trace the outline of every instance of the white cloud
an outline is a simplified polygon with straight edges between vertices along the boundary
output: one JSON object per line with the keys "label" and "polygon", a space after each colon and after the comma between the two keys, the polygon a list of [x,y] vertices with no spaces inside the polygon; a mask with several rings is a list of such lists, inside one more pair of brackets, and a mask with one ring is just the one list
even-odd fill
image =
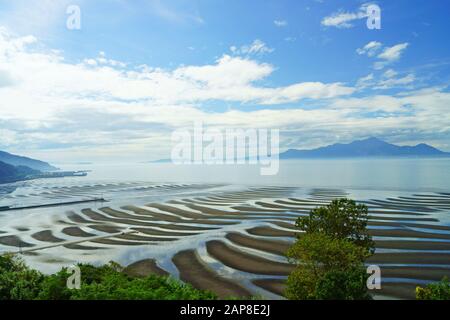
{"label": "white cloud", "polygon": [[379,81],[375,87],[374,85],[374,89],[387,89],[395,87],[405,87],[405,85],[409,85],[413,83],[416,79],[414,75],[415,74],[409,74],[405,76],[400,78],[396,78],[393,76],[391,76],[387,79]]}
{"label": "white cloud", "polygon": [[83,61],[86,65],[93,66],[97,66],[102,65],[107,66],[125,68],[127,64],[113,59],[110,59],[106,58],[106,54],[102,51],[101,53],[100,51],[98,57],[85,59]]}
{"label": "white cloud", "polygon": [[5,129],[1,129],[0,127],[0,133],[1,141],[0,145],[10,146],[18,142],[16,132],[11,130]]}
{"label": "white cloud", "polygon": [[379,60],[372,65],[375,70],[380,70],[389,65],[399,60],[406,49],[409,45],[409,43],[400,43],[390,47],[383,47],[382,43],[375,41],[371,41],[361,48],[356,49],[357,54],[362,55],[366,55],[371,58],[375,57]]}
{"label": "white cloud", "polygon": [[18,0],[9,2],[7,7],[0,12],[0,20],[2,24],[10,27],[20,34],[26,34],[32,32],[36,34],[48,36],[55,27],[65,25],[65,21],[67,17],[66,10],[68,6],[74,4],[83,5],[84,0],[42,0],[38,1]]}
{"label": "white cloud", "polygon": [[408,43],[401,43],[390,47],[385,47],[381,53],[377,56],[378,59],[382,59],[380,61],[376,61],[373,66],[375,70],[380,70],[389,65],[400,59],[401,56],[403,52],[409,45]]}
{"label": "white cloud", "polygon": [[332,103],[331,107],[345,111],[356,113],[361,112],[385,112],[389,113],[398,112],[402,111],[403,106],[402,102],[398,99],[394,97],[385,95],[378,95],[369,97],[359,98],[339,99]]}
{"label": "white cloud", "polygon": [[[0,146],[17,143],[20,147],[42,149],[50,144],[66,150],[76,144],[80,149],[91,148],[92,153],[101,152],[111,144],[133,144],[149,143],[149,134],[160,134],[163,138],[171,128],[192,123],[195,119],[203,119],[215,125],[230,125],[249,126],[262,124],[268,120],[261,115],[269,115],[279,119],[280,124],[291,121],[289,116],[280,111],[268,111],[254,112],[234,111],[213,113],[202,111],[200,106],[209,101],[232,102],[238,105],[249,103],[264,105],[298,102],[305,99],[328,99],[352,93],[354,89],[339,83],[304,82],[278,87],[258,85],[275,71],[274,66],[247,58],[225,55],[210,64],[197,66],[193,65],[167,70],[145,66],[134,67],[107,57],[103,51],[97,57],[84,59],[79,63],[71,63],[65,60],[61,52],[46,49],[30,37],[15,37],[3,30],[0,34],[0,67],[2,79],[11,78],[15,80],[0,88],[0,120],[3,135]],[[305,116],[310,113],[297,111],[293,113]],[[160,128],[152,132],[154,126]]]}
{"label": "white cloud", "polygon": [[274,20],[274,25],[278,27],[284,27],[288,25],[288,22],[285,20]]}
{"label": "white cloud", "polygon": [[[337,83],[325,84],[299,83],[284,87],[268,87],[256,86],[256,82],[264,79],[273,73],[275,67],[266,63],[262,63],[246,58],[224,55],[213,64],[200,66],[190,66],[180,67],[172,71],[143,67],[139,69],[123,69],[127,64],[107,58],[103,52],[98,57],[85,59],[81,64],[68,64],[59,53],[51,52],[37,52],[19,44],[23,43],[26,39],[16,38],[3,34],[0,38],[0,69],[18,79],[16,85],[2,88],[3,103],[15,101],[4,106],[0,111],[1,115],[11,117],[20,114],[26,117],[45,119],[51,116],[51,109],[66,108],[70,105],[77,105],[77,101],[87,97],[97,100],[136,100],[151,101],[157,104],[197,103],[211,100],[232,101],[242,103],[249,102],[265,104],[273,104],[279,101],[297,101],[310,98],[328,98],[338,95],[351,93],[353,89]],[[258,45],[248,48],[249,52],[260,52],[262,47]],[[23,108],[17,108],[17,103],[23,103]]]}
{"label": "white cloud", "polygon": [[344,28],[350,28],[354,26],[352,22],[357,20],[367,18],[367,4],[363,4],[358,11],[354,12],[345,12],[341,10],[323,18],[321,22],[322,25],[328,27],[334,27],[343,29]]}
{"label": "white cloud", "polygon": [[379,50],[382,46],[382,43],[376,41],[372,41],[368,43],[364,46],[365,47],[359,48],[355,51],[360,55],[364,55],[365,54],[370,57],[374,56]]}
{"label": "white cloud", "polygon": [[395,77],[398,73],[394,70],[393,69],[389,69],[387,70],[383,73],[383,77],[386,78],[391,78]]}
{"label": "white cloud", "polygon": [[399,73],[392,69],[388,69],[378,77],[376,77],[373,72],[364,77],[362,77],[357,81],[356,86],[359,90],[369,88],[376,90],[382,90],[394,88],[411,89],[413,88],[412,84],[414,83],[416,79],[415,75],[411,73],[406,75],[402,77],[397,77],[398,74]]}
{"label": "white cloud", "polygon": [[275,49],[269,47],[262,41],[258,39],[256,39],[249,45],[244,45],[239,48],[235,46],[231,46],[230,49],[231,50],[233,54],[242,55],[260,55],[273,52],[274,50]]}
{"label": "white cloud", "polygon": [[259,63],[252,60],[240,58],[241,57],[232,57],[228,55],[224,55],[212,65],[180,67],[173,72],[173,78],[180,80],[193,80],[192,84],[195,84],[199,82],[208,86],[217,88],[222,87],[229,87],[239,85],[247,85],[254,81],[260,80],[266,77],[272,73],[274,69],[271,65],[264,63]]}
{"label": "white cloud", "polygon": [[4,70],[0,69],[0,88],[5,87],[12,86],[15,82],[15,81],[9,71]]}
{"label": "white cloud", "polygon": [[203,18],[197,11],[193,10],[179,10],[170,6],[169,2],[165,1],[157,0],[148,0],[147,2],[150,6],[150,12],[155,15],[170,22],[177,23],[188,23],[193,22],[199,24],[204,24],[205,22]]}
{"label": "white cloud", "polygon": [[368,87],[373,84],[374,78],[374,74],[372,73],[366,76],[359,79],[358,80],[356,85],[359,89],[363,89],[367,87]]}
{"label": "white cloud", "polygon": [[409,43],[400,43],[402,44],[393,45],[395,46],[385,48],[382,53],[377,56],[380,60],[381,59],[388,61],[394,61],[398,60],[401,56],[404,50],[408,47]]}
{"label": "white cloud", "polygon": [[[203,120],[206,125],[222,128],[231,127],[252,128],[279,128],[301,137],[340,135],[365,136],[372,133],[404,130],[425,133],[439,132],[443,135],[450,133],[448,109],[450,94],[442,88],[411,92],[395,96],[380,95],[357,98],[350,96],[356,89],[342,83],[302,82],[279,86],[270,86],[263,82],[275,72],[275,66],[245,57],[224,55],[211,64],[185,66],[167,70],[145,66],[134,67],[108,58],[104,52],[76,63],[69,63],[59,51],[45,50],[36,39],[15,37],[3,31],[0,35],[0,71],[15,80],[7,86],[0,87],[0,146],[31,155],[39,155],[44,159],[51,160],[71,156],[75,161],[84,159],[97,160],[153,159],[167,157],[170,146],[170,132],[175,128],[192,125],[195,120]],[[231,106],[226,112],[202,107],[210,101],[218,101]],[[375,111],[387,113],[382,117],[369,118],[366,113]],[[245,103],[257,104],[259,108],[245,109]],[[289,103],[288,108],[276,108],[281,103]],[[233,109],[232,103],[236,104],[240,110]],[[366,76],[366,81],[375,80]]]}

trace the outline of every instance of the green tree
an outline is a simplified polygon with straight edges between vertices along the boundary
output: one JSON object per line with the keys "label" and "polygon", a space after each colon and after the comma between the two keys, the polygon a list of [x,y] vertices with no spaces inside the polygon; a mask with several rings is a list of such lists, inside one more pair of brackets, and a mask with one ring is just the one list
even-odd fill
{"label": "green tree", "polygon": [[287,288],[285,293],[287,298],[296,300],[311,299],[364,299],[368,298],[366,291],[366,283],[368,276],[364,267],[364,260],[371,255],[369,251],[362,247],[356,245],[351,241],[347,239],[336,239],[322,233],[311,233],[300,237],[294,245],[287,251],[287,256],[291,262],[296,264],[296,268],[289,276],[287,282]]}
{"label": "green tree", "polygon": [[439,282],[428,284],[425,288],[419,287],[416,288],[416,299],[421,300],[450,300],[450,283],[447,277],[445,277]]}
{"label": "green tree", "polygon": [[53,275],[46,275],[31,269],[19,257],[12,255],[0,256],[0,300],[108,300],[112,299],[125,300],[195,300],[218,299],[212,292],[198,290],[187,284],[182,283],[172,278],[153,275],[143,278],[134,278],[122,273],[123,268],[118,264],[114,262],[98,267],[82,263],[78,265],[81,271],[81,290],[71,290],[67,288],[67,280],[69,275],[65,268]]}
{"label": "green tree", "polygon": [[363,265],[358,265],[347,270],[333,270],[325,273],[318,281],[315,288],[315,298],[322,300],[366,300],[371,298],[367,291],[366,282],[367,284],[368,275]]}
{"label": "green tree", "polygon": [[365,266],[364,261],[374,253],[374,243],[367,231],[368,211],[366,206],[356,204],[353,200],[345,199],[333,200],[328,206],[313,209],[308,216],[298,218],[295,225],[304,232],[286,253],[290,262],[297,266],[287,279],[286,297],[290,299],[369,299],[366,284],[368,277]]}
{"label": "green tree", "polygon": [[55,274],[44,277],[46,278],[41,283],[39,292],[36,298],[38,300],[70,300],[72,295],[72,290],[68,289],[67,284],[68,275],[66,267],[62,269],[62,270]]}
{"label": "green tree", "polygon": [[313,209],[308,216],[298,218],[296,222],[296,226],[307,233],[323,233],[333,238],[350,240],[359,246],[365,247],[373,253],[374,251],[374,243],[367,232],[368,214],[368,207],[362,204],[357,205],[353,200],[345,198],[334,200],[327,206]]}
{"label": "green tree", "polygon": [[104,276],[101,282],[93,282],[88,285],[82,285],[80,290],[73,290],[72,299],[79,300],[205,300],[216,299],[215,295],[208,292],[195,289],[191,286],[166,277],[151,275],[145,278],[132,278],[122,273],[112,273]]}
{"label": "green tree", "polygon": [[29,269],[21,259],[13,255],[0,256],[0,300],[30,300],[34,299],[40,290],[40,286],[44,278],[44,275],[37,271]]}

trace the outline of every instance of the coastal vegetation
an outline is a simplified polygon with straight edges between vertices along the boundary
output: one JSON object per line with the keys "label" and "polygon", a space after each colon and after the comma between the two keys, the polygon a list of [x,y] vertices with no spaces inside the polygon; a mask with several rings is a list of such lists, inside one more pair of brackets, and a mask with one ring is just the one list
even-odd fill
{"label": "coastal vegetation", "polygon": [[429,284],[425,287],[416,287],[416,299],[421,300],[450,300],[450,282],[447,277],[443,277],[442,281]]}
{"label": "coastal vegetation", "polygon": [[285,294],[288,299],[329,299],[352,300],[370,299],[366,285],[368,277],[364,263],[374,252],[374,243],[367,232],[368,210],[365,205],[357,205],[353,200],[345,199],[333,200],[328,206],[313,209],[308,216],[299,217],[296,222],[296,227],[305,232],[299,234],[297,240],[287,251],[287,257],[296,266],[293,272],[288,277]]}
{"label": "coastal vegetation", "polygon": [[198,290],[189,285],[166,276],[150,275],[146,277],[132,277],[124,273],[122,267],[114,262],[98,267],[86,264],[78,264],[82,277],[80,289],[68,289],[67,280],[70,275],[64,267],[57,274],[45,275],[28,267],[19,257],[12,255],[0,256],[0,300],[206,300],[217,299],[216,295],[210,292]]}

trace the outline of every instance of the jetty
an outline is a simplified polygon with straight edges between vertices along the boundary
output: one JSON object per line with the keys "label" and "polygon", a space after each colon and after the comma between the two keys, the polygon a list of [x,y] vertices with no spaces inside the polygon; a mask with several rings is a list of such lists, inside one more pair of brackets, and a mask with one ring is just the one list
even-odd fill
{"label": "jetty", "polygon": [[85,203],[100,202],[107,202],[107,200],[103,198],[96,198],[94,199],[89,199],[73,201],[65,202],[54,203],[44,204],[25,206],[18,207],[10,206],[4,206],[0,207],[0,212],[9,211],[25,210],[43,208],[53,207],[64,206],[81,204]]}

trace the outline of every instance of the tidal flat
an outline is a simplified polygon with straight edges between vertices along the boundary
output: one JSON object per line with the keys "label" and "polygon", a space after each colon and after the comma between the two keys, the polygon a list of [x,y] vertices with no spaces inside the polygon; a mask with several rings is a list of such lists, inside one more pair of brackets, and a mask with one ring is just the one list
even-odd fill
{"label": "tidal flat", "polygon": [[292,186],[266,185],[249,186],[226,184],[189,183],[109,182],[86,183],[82,180],[71,181],[64,184],[35,181],[23,189],[2,196],[1,203],[36,203],[48,201],[64,201],[104,195],[108,202],[86,203],[67,206],[12,211],[0,214],[0,252],[20,252],[28,264],[46,273],[58,271],[61,267],[80,262],[99,264],[115,261],[126,267],[125,272],[139,277],[151,274],[170,275],[201,289],[213,290],[221,298],[232,296],[282,299],[286,278],[293,268],[286,259],[285,252],[302,231],[295,228],[296,217],[307,215],[312,208],[325,205],[336,198],[349,197],[367,205],[369,209],[369,231],[376,243],[376,253],[366,263],[380,265],[382,272],[382,289],[373,292],[374,298],[392,298],[405,299],[414,298],[415,287],[450,275],[450,193],[444,192],[377,191],[373,190],[326,188],[305,188]]}

